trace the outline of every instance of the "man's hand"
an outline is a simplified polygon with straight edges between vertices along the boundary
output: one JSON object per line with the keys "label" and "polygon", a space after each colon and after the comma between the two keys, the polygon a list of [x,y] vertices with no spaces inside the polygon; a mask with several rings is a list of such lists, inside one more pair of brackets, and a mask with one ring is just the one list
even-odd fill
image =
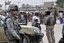
{"label": "man's hand", "polygon": [[19,39],[21,39],[19,35],[17,35],[17,39],[21,40]]}
{"label": "man's hand", "polygon": [[21,39],[19,35],[13,36],[16,38],[14,39],[20,40]]}

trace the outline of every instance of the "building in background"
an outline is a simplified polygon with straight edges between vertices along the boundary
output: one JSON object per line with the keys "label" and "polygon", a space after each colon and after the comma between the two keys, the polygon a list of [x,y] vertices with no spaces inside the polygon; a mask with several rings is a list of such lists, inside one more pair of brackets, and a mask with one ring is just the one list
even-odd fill
{"label": "building in background", "polygon": [[32,12],[36,11],[43,12],[48,9],[49,10],[52,12],[54,11],[55,7],[54,2],[44,2],[44,5],[38,5],[40,6],[36,5],[34,6],[27,4],[23,4],[21,8],[18,10],[22,11],[26,11],[29,12],[34,11]]}

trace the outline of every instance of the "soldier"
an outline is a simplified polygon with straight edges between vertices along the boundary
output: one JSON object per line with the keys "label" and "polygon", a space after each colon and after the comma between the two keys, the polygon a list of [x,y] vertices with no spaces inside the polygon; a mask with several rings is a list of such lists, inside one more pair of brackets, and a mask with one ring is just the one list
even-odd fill
{"label": "soldier", "polygon": [[54,15],[50,15],[50,11],[46,11],[46,14],[45,12],[46,17],[44,19],[44,23],[46,26],[46,33],[48,40],[49,43],[55,43],[54,30],[54,26],[56,22],[56,18],[55,20]]}
{"label": "soldier", "polygon": [[18,11],[18,6],[16,5],[10,5],[8,11],[9,9],[9,13],[8,17],[6,17],[5,21],[5,25],[6,25],[4,29],[5,35],[7,36],[8,42],[9,43],[19,43],[20,38],[19,33],[20,28],[17,26],[19,26],[18,23],[17,15]]}

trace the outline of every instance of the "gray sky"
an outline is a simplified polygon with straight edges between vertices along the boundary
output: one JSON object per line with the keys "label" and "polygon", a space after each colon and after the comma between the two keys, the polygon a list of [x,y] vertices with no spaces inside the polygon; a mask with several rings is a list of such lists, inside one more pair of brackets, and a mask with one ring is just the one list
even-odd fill
{"label": "gray sky", "polygon": [[[44,2],[55,1],[57,0],[10,0],[13,4],[17,4],[18,5],[19,4],[20,7],[23,3],[26,4],[38,5],[42,5],[43,3]],[[3,8],[4,6],[4,2],[8,0],[0,0],[0,4],[3,4]],[[18,3],[18,2],[19,2],[20,3]]]}

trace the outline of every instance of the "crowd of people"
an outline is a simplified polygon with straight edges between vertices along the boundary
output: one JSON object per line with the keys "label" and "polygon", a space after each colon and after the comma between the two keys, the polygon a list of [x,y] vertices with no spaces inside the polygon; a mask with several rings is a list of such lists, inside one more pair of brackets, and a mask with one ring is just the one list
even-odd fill
{"label": "crowd of people", "polygon": [[[59,19],[60,20],[60,24],[63,24],[64,22],[64,12],[63,11],[59,11],[59,13],[56,12],[56,11],[53,13],[49,11],[50,10],[43,12],[45,13],[39,12],[35,12],[29,13],[31,12],[25,13],[27,12],[21,12],[19,11],[17,6],[15,5],[10,5],[8,10],[9,10],[6,14],[6,15],[5,14],[1,14],[1,16],[5,16],[6,17],[9,16],[8,19],[7,19],[5,24],[7,24],[7,29],[5,31],[7,38],[9,43],[17,43],[18,41],[16,40],[20,40],[20,35],[19,37],[18,33],[20,29],[18,27],[18,22],[22,23],[26,23],[26,26],[28,22],[31,22],[33,24],[31,25],[37,27],[41,30],[42,29],[40,25],[41,24],[45,24],[46,26],[46,33],[48,40],[49,43],[55,43],[54,30],[54,25],[56,24],[56,20]],[[15,39],[12,37],[13,36],[17,39]],[[12,35],[11,37],[11,33]],[[18,14],[18,12],[19,12],[19,13]],[[17,19],[18,19],[18,20],[17,21]],[[14,23],[13,24],[13,22],[14,22]]]}

